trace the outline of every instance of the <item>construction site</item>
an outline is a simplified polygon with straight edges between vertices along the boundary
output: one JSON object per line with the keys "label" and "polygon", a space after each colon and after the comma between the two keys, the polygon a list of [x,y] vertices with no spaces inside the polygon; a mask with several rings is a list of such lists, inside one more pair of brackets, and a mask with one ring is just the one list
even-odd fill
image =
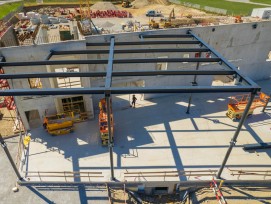
{"label": "construction site", "polygon": [[[122,1],[122,3],[99,2],[93,5],[88,2],[81,2],[77,7],[41,7],[13,17],[20,19],[14,25],[3,29],[0,52],[0,126],[1,158],[3,162],[1,184],[10,183],[1,194],[0,203],[185,203],[245,203],[271,203],[271,163],[270,82],[271,52],[270,21],[253,17],[236,17],[219,16],[190,8],[185,9],[165,1],[154,2],[146,1]],[[28,195],[25,189],[30,190],[35,196]]]}
{"label": "construction site", "polygon": [[39,5],[35,6],[24,7],[14,15],[6,17],[5,20],[0,21],[0,47],[17,46],[50,43],[72,40],[81,40],[90,35],[142,31],[158,29],[176,28],[189,26],[196,27],[215,25],[221,25],[237,23],[256,22],[268,19],[270,15],[266,15],[263,20],[257,13],[253,16],[227,15],[220,15],[221,9],[216,11],[219,13],[210,13],[197,9],[185,7],[181,5],[173,4],[166,0],[147,0],[99,2],[93,4],[88,0],[82,0],[76,5],[56,6],[58,5],[46,6]]}

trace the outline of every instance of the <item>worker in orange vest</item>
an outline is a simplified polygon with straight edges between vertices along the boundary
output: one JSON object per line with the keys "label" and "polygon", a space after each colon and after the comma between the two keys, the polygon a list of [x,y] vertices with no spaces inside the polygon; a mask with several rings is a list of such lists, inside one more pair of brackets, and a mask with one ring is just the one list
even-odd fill
{"label": "worker in orange vest", "polygon": [[44,117],[43,126],[45,130],[47,127],[48,122],[48,118],[46,117]]}

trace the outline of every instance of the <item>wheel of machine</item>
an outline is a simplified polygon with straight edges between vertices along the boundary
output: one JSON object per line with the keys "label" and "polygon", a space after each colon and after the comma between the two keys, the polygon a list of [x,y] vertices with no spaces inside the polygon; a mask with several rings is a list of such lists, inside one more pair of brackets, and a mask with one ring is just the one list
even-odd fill
{"label": "wheel of machine", "polygon": [[247,117],[248,118],[252,117],[252,114],[248,114]]}

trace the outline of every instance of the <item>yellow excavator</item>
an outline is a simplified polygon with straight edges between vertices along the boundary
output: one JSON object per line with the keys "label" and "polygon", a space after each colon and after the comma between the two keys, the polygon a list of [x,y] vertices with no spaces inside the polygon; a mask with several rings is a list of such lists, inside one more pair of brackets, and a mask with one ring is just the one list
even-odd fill
{"label": "yellow excavator", "polygon": [[159,23],[157,23],[154,19],[150,19],[149,22],[149,28],[152,29],[158,29],[159,27]]}
{"label": "yellow excavator", "polygon": [[160,27],[165,28],[169,28],[173,27],[172,22],[171,23],[172,19],[175,19],[175,15],[174,8],[173,8],[170,13],[168,18],[162,18],[160,21]]}

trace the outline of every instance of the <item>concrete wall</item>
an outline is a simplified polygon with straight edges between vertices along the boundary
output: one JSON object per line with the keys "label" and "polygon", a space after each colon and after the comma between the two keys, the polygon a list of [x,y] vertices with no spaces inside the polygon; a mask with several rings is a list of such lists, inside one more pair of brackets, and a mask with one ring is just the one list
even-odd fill
{"label": "concrete wall", "polygon": [[[268,54],[271,49],[271,39],[270,34],[271,26],[271,22],[261,22],[257,23],[249,23],[218,26],[191,28],[193,32],[197,34],[236,66],[240,67],[241,72],[254,80],[261,80],[270,78],[270,62],[266,61]],[[110,42],[110,35],[87,36],[85,40],[79,41],[73,41],[39,45],[5,48],[0,49],[0,55],[5,56],[7,62],[44,60],[50,50],[106,49],[110,49],[108,46],[102,47],[94,47],[90,46],[86,48],[85,42]],[[171,85],[190,85],[193,80],[193,76],[179,77],[158,76],[153,78],[145,77],[113,78],[113,85],[134,81],[145,80],[145,87]],[[16,97],[18,108],[22,111],[38,109],[41,117],[45,109],[49,108],[51,112],[58,111],[60,106],[56,101],[55,97],[48,96],[41,98],[35,98],[24,100],[20,97]],[[122,71],[149,70],[156,70],[156,63],[138,63],[125,65],[124,64],[114,65],[114,70]],[[32,67],[26,66],[24,67],[10,67],[4,68],[6,73],[25,72],[42,72],[51,71],[52,67],[48,66],[40,66]],[[135,54],[115,55],[115,58],[154,58],[166,56],[171,57],[183,57],[183,53],[175,54],[167,54],[161,53],[157,54],[151,53],[146,54]],[[136,41],[140,40],[138,35],[143,32],[129,33],[115,34],[116,42],[127,41]],[[76,56],[68,56],[62,57],[58,56],[53,59],[107,59],[107,55],[78,55]],[[183,28],[179,29],[175,29],[152,31],[144,32],[151,34],[183,34],[187,32],[188,28]],[[84,87],[95,86],[104,86],[104,79],[98,78],[94,79],[82,78],[82,83]],[[176,63],[170,63],[167,68],[168,70],[191,69],[195,69],[196,64]],[[106,71],[106,65],[80,65],[81,71]],[[162,45],[158,46],[148,45],[134,46],[134,48],[182,48],[182,45]],[[23,80],[13,80],[12,86],[16,88],[30,88],[27,79]],[[199,76],[198,81],[199,85],[210,85],[214,79],[213,76]],[[51,79],[42,79],[44,88],[55,87],[55,82]],[[92,100],[91,96],[84,96],[89,111],[93,112]],[[200,66],[200,69],[211,69],[219,66],[216,64],[206,64]],[[115,47],[119,49],[125,48],[132,49],[131,47],[123,46],[121,48]],[[145,98],[152,97],[154,95],[145,95]],[[27,124],[26,120],[22,115],[24,123]],[[255,29],[253,25],[257,25]]]}
{"label": "concrete wall", "polygon": [[18,40],[15,33],[13,26],[10,26],[5,33],[1,36],[0,37],[0,47],[5,47],[18,46],[19,44]]}
{"label": "concrete wall", "polygon": [[[0,55],[5,56],[7,62],[14,61],[12,62],[21,61],[31,61],[44,60],[47,56],[50,50],[72,50],[85,49],[85,41],[72,41],[68,43],[60,43],[37,45],[16,47],[10,48],[4,48],[0,50]],[[38,110],[40,117],[44,116],[46,109],[48,114],[53,114],[61,111],[60,103],[59,105],[57,99],[65,96],[34,96],[32,97],[16,97],[16,104],[19,111],[21,115],[23,123],[26,129],[30,128],[24,111]],[[46,72],[51,70],[51,67],[45,65],[43,66],[34,66],[12,67],[4,67],[5,73],[36,72]],[[20,88],[29,89],[30,87],[28,79],[9,80],[10,88]],[[84,96],[86,109],[90,112],[92,118],[93,116],[93,108],[91,96]],[[43,88],[54,88],[54,80],[46,78],[41,80]],[[70,59],[86,59],[86,56],[78,55],[74,57],[73,56],[67,57]],[[89,80],[82,79],[83,86],[89,87],[90,85]],[[88,67],[85,65],[79,65],[80,70],[87,71]],[[63,59],[63,57],[53,57],[53,59]]]}
{"label": "concrete wall", "polygon": [[[189,28],[206,42],[218,51],[224,57],[232,62],[236,67],[240,67],[241,72],[254,80],[259,80],[268,79],[271,73],[270,66],[270,62],[266,61],[269,51],[271,51],[271,38],[270,36],[271,24],[270,20],[265,22],[249,23],[226,25],[203,27],[172,29],[166,30],[150,31],[144,32],[151,34],[184,34]],[[138,41],[139,39],[138,35],[143,32],[138,32],[134,33],[124,33],[116,35],[116,41]],[[86,37],[86,42],[109,42],[110,35],[105,35],[101,36],[96,36]],[[145,65],[140,66],[136,65],[137,69],[145,67]],[[88,49],[97,49],[97,47],[88,47]],[[257,25],[257,29],[253,29],[253,25]],[[143,46],[139,46],[136,48],[143,48]],[[130,65],[128,69],[133,69]],[[152,48],[152,46],[147,46],[148,48]]]}
{"label": "concrete wall", "polygon": [[[256,81],[258,80],[269,79],[271,72],[271,66],[270,62],[267,62],[268,54],[271,50],[271,37],[270,32],[271,26],[271,22],[265,21],[267,22],[237,24],[221,26],[211,27],[197,28],[191,29],[196,33],[204,40],[217,50],[223,56],[227,59],[231,61],[235,66],[240,67],[240,71],[245,75]],[[257,25],[256,29],[253,28],[253,25]],[[211,29],[215,28],[214,33]]]}

